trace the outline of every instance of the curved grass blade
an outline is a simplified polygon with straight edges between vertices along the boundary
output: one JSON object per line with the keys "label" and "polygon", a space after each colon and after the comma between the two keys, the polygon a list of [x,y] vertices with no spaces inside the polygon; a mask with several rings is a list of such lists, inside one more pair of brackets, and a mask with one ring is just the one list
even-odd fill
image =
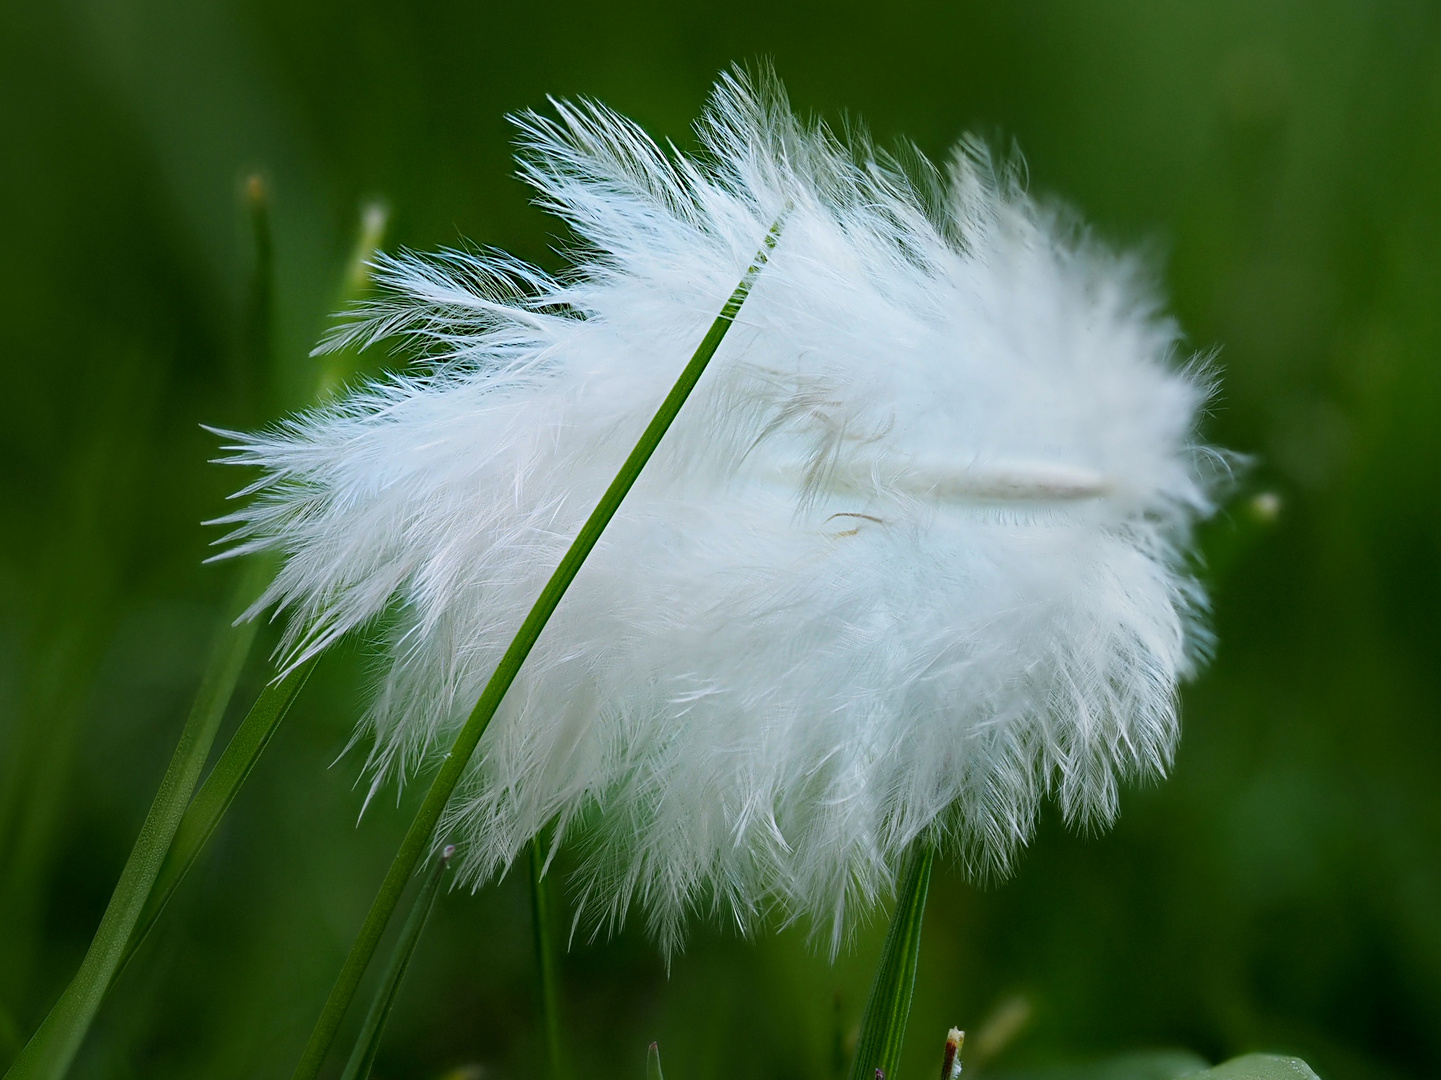
{"label": "curved grass blade", "polygon": [[653,1042],[648,1045],[646,1067],[646,1080],[663,1080],[658,1043]]}
{"label": "curved grass blade", "polygon": [[617,474],[569,548],[511,642],[436,775],[394,859],[324,1007],[293,1076],[297,1080],[312,1080],[317,1076],[348,1005],[413,872],[431,846],[431,838],[442,813],[490,721],[554,610],[681,408],[725,336],[779,238],[784,216],[773,224],[755,258]]}
{"label": "curved grass blade", "polygon": [[436,861],[416,897],[410,914],[396,942],[390,959],[352,1053],[340,1080],[368,1080],[379,1048],[384,1027],[397,996],[400,985],[438,894],[443,875],[455,850],[453,846],[447,846]]}
{"label": "curved grass blade", "polygon": [[317,659],[310,659],[279,681],[265,686],[185,812],[117,970],[117,976],[140,946],[224,815],[315,667]]}
{"label": "curved grass blade", "polygon": [[1261,1053],[1251,1053],[1229,1060],[1197,1075],[1196,1080],[1318,1080],[1317,1075],[1305,1062],[1298,1058]]}
{"label": "curved grass blade", "polygon": [[[373,260],[380,254],[389,218],[388,208],[381,201],[371,201],[362,208],[359,228],[333,310],[342,311],[351,307],[364,293],[371,281]],[[352,344],[330,349],[323,345],[311,354],[320,358],[320,365],[317,398],[323,402],[341,392],[347,383],[362,370],[360,349]]]}
{"label": "curved grass blade", "polygon": [[[194,790],[258,629],[253,621],[236,626],[227,624],[221,629],[181,736],[96,932],[77,972],[6,1074],[7,1080],[57,1080],[65,1075],[117,971],[128,956],[127,947]],[[252,598],[262,584],[269,567],[258,559],[245,568],[235,599],[236,608]]]}
{"label": "curved grass blade", "polygon": [[531,875],[533,925],[541,1002],[541,1008],[550,1080],[560,1080],[562,1073],[560,1025],[558,999],[558,981],[556,973],[550,884],[543,875],[545,856],[541,837],[538,833],[530,842],[529,858]]}
{"label": "curved grass blade", "polygon": [[[221,629],[179,741],[99,925],[78,971],[5,1075],[7,1080],[57,1080],[65,1075],[113,979],[131,954],[130,942],[194,790],[258,629],[257,623],[250,621],[237,626],[227,622]],[[250,176],[242,196],[255,247],[255,259],[249,282],[240,361],[233,393],[245,412],[254,406],[255,387],[270,376],[273,358],[273,312],[274,266],[268,190],[261,176]],[[231,610],[244,610],[270,577],[270,562],[251,558],[240,574]]]}
{"label": "curved grass blade", "polygon": [[[314,657],[275,683],[267,683],[186,810],[116,972],[117,979],[146,937],[223,817],[315,666]],[[254,174],[246,180],[245,199],[255,251],[255,266],[249,286],[245,339],[247,368],[251,377],[277,382],[273,344],[274,260],[268,188],[261,174]],[[377,203],[364,208],[356,243],[341,283],[340,302],[349,303],[363,291],[369,280],[369,264],[383,238],[388,213]],[[321,399],[331,390],[323,373],[316,392]],[[273,570],[273,559],[266,559],[266,581]],[[249,389],[241,386],[242,401]]]}
{"label": "curved grass blade", "polygon": [[907,858],[902,884],[864,1013],[850,1080],[893,1080],[900,1056],[911,1005],[924,911],[935,853],[933,845],[920,838],[913,846]]}

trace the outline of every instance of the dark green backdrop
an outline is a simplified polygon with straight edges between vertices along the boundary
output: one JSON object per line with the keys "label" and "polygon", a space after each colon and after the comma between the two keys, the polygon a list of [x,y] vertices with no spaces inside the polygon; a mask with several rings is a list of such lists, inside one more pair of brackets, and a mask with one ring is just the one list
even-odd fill
{"label": "dark green backdrop", "polygon": [[[1280,525],[1233,556],[1215,597],[1219,657],[1184,697],[1184,743],[1171,781],[1125,795],[1120,826],[1105,837],[1075,837],[1050,818],[1013,881],[980,891],[940,867],[926,923],[906,1080],[933,1071],[946,1025],[976,1026],[997,1003],[1020,994],[1031,1020],[993,1065],[997,1071],[1153,1046],[1187,1046],[1212,1059],[1257,1047],[1303,1053],[1327,1079],[1435,1076],[1441,1067],[1441,723],[1441,16],[1434,4],[1372,0],[819,5],[524,4],[62,0],[0,4],[0,717],[0,1065],[41,1017],[80,959],[178,733],[227,585],[226,571],[200,565],[234,475],[206,463],[217,447],[200,423],[233,424],[300,400],[363,198],[382,195],[393,209],[390,243],[426,249],[467,238],[555,266],[553,227],[512,176],[505,113],[559,95],[592,94],[681,144],[719,68],[769,56],[803,112],[864,118],[882,142],[906,135],[937,156],[965,129],[1018,140],[1036,189],[1072,201],[1107,238],[1149,248],[1196,349],[1218,348],[1225,384],[1209,428],[1215,439],[1258,458],[1251,482],[1282,494]],[[382,799],[357,828],[359,756],[332,764],[364,702],[369,654],[360,643],[325,661],[169,916],[102,1012],[75,1073],[89,1078],[287,1076],[411,809]],[[750,943],[705,927],[669,973],[642,934],[575,944],[563,963],[568,1047],[577,1076],[640,1077],[646,1042],[659,1038],[670,1078],[833,1077],[835,1029],[855,1024],[883,925],[879,916],[833,968],[794,930]],[[527,891],[522,874],[476,895],[443,895],[399,1004],[377,1075],[428,1078],[473,1063],[495,1078],[539,1075]],[[238,204],[242,178],[258,169],[273,191],[279,392],[247,413],[236,380],[251,243]]]}

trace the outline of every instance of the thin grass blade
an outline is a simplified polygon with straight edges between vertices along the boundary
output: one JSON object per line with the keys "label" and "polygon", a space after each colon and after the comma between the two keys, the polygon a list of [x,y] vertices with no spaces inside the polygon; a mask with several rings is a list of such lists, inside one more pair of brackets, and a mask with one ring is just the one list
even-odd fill
{"label": "thin grass blade", "polygon": [[437,860],[423,883],[393,951],[349,1060],[340,1080],[368,1080],[381,1042],[384,1028],[409,963],[437,897],[443,875],[454,852],[454,846],[447,846]]}
{"label": "thin grass blade", "polygon": [[[389,212],[383,202],[373,201],[363,207],[355,241],[335,303],[335,311],[347,309],[363,295],[372,278],[372,262],[380,251],[388,224]],[[325,400],[340,392],[362,368],[360,350],[352,345],[324,351],[320,356],[318,399]]]}
{"label": "thin grass blade", "polygon": [[559,986],[555,966],[555,952],[550,882],[543,876],[545,854],[541,835],[531,839],[529,857],[531,877],[533,926],[541,1002],[542,1020],[550,1080],[560,1080],[562,1072],[560,1023],[558,1002]]}
{"label": "thin grass blade", "polygon": [[121,961],[122,970],[148,934],[230,806],[312,672],[317,660],[312,658],[278,682],[266,685],[186,810]]}
{"label": "thin grass blade", "polygon": [[[236,626],[225,624],[218,636],[193,705],[167,769],[93,939],[75,976],[5,1075],[8,1080],[57,1080],[65,1075],[115,975],[127,956],[127,947],[194,790],[256,634],[256,623],[249,622]],[[241,609],[258,591],[269,568],[252,560],[245,569],[232,607]]]}
{"label": "thin grass blade", "polygon": [[[134,932],[128,942],[119,970],[123,970],[155,923],[223,817],[313,671],[317,660],[313,657],[280,680],[266,685],[187,809]],[[267,189],[260,176],[252,176],[247,185],[247,201],[256,252],[256,269],[251,285],[248,338],[251,370],[272,375],[273,258]],[[382,203],[371,203],[363,208],[356,241],[340,285],[339,302],[347,305],[364,292],[370,280],[370,264],[382,242],[389,215]],[[316,396],[322,400],[344,376],[340,369],[322,371]]]}
{"label": "thin grass blade", "polygon": [[924,911],[935,852],[933,847],[923,839],[917,841],[908,856],[892,919],[864,1013],[850,1080],[894,1080],[911,1007]]}
{"label": "thin grass blade", "polygon": [[[244,784],[318,662],[312,658],[276,682],[266,685],[187,808],[116,973],[118,977],[156,922]],[[246,203],[255,246],[255,267],[248,301],[246,347],[249,371],[262,376],[273,376],[273,246],[271,238],[268,189],[259,175],[250,177],[246,186]],[[339,296],[342,304],[350,303],[363,292],[370,279],[370,264],[383,238],[388,215],[382,204],[374,203],[363,208],[356,243],[342,279]],[[268,558],[256,572],[260,585],[269,580],[275,566]],[[324,373],[316,395],[323,398],[329,392]]]}
{"label": "thin grass blade", "polygon": [[293,1076],[297,1080],[312,1080],[317,1076],[365,970],[415,868],[430,849],[436,825],[490,721],[555,608],[665,434],[728,331],[779,238],[784,218],[773,223],[758,253],[615,478],[576,537],[518,631],[440,767],[393,862],[322,1011]]}
{"label": "thin grass blade", "polygon": [[1261,1053],[1252,1053],[1231,1059],[1197,1075],[1196,1080],[1318,1080],[1317,1075],[1308,1064],[1298,1058]]}
{"label": "thin grass blade", "polygon": [[241,363],[238,373],[236,397],[244,414],[251,417],[264,412],[263,390],[276,384],[274,319],[275,297],[274,249],[271,221],[269,187],[258,172],[247,179],[244,190],[244,205],[253,244],[254,264],[248,283],[241,332]]}
{"label": "thin grass blade", "polygon": [[646,1067],[646,1080],[663,1080],[658,1043],[653,1042],[648,1045]]}
{"label": "thin grass blade", "polygon": [[[227,620],[220,630],[194,702],[162,781],[80,968],[41,1025],[6,1072],[6,1080],[57,1080],[67,1072],[107,991],[132,952],[132,939],[200,776],[259,627],[252,621],[236,626]],[[268,191],[260,176],[250,176],[244,188],[243,203],[253,236],[255,260],[250,277],[234,396],[246,413],[253,408],[257,385],[270,378],[273,356],[273,262]],[[267,581],[272,568],[269,561],[250,559],[240,568],[236,591],[226,616],[245,609]]]}

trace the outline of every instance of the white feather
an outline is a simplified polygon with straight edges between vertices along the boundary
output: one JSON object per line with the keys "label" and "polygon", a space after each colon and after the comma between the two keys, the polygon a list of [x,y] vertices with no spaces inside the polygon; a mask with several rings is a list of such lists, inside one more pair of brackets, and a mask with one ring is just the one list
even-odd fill
{"label": "white feather", "polygon": [[260,604],[290,611],[286,658],[292,665],[385,615],[390,657],[368,725],[375,778],[402,778],[446,749],[547,577],[738,280],[782,207],[791,204],[779,245],[697,389],[558,609],[483,740],[439,835],[461,841],[461,873],[476,884],[503,870],[547,821],[587,846],[575,898],[593,919],[615,923],[638,901],[667,949],[680,941],[688,911],[712,908],[748,927],[766,911],[810,918],[835,949],[854,913],[888,890],[907,844],[930,833],[976,874],[1005,872],[1049,793],[1073,823],[1100,825],[1115,817],[1119,781],[1163,774],[1177,741],[1176,686],[1206,639],[1195,618],[1204,598],[1182,565],[1191,521],[1208,511],[1217,454],[1195,434],[1208,384],[1172,361],[1178,337],[1131,259],[1110,254],[1059,212],[1041,208],[978,142],[963,142],[944,178],[923,162],[909,177],[888,157],[795,120],[777,86],[723,77],[700,125],[701,155],[662,151],[636,125],[595,103],[555,104],[558,120],[522,115],[523,173],[586,246],[563,281],[493,252],[385,258],[378,268],[383,291],[335,340],[411,339],[430,364],[235,442],[229,461],[264,470],[231,522],[230,551],[280,550],[285,566]]}

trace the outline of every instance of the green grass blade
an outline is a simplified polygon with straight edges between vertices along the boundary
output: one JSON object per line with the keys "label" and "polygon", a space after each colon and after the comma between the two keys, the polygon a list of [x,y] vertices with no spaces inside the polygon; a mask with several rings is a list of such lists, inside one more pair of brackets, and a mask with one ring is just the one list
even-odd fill
{"label": "green grass blade", "polygon": [[935,852],[929,843],[918,839],[908,856],[892,919],[864,1013],[850,1080],[877,1080],[878,1073],[885,1080],[894,1080],[911,1006],[924,911]]}
{"label": "green grass blade", "polygon": [[[248,622],[238,626],[224,625],[217,639],[193,705],[155,797],[80,968],[40,1026],[6,1073],[7,1080],[57,1080],[65,1075],[115,975],[127,955],[127,947],[198,780],[256,634],[256,623]],[[254,596],[268,567],[253,560],[242,577],[236,600],[238,606]]]}
{"label": "green grass blade", "polygon": [[[213,833],[318,662],[314,658],[276,682],[265,686],[185,813],[137,925],[128,942],[117,975],[128,964]],[[257,174],[247,181],[245,197],[255,249],[255,264],[248,303],[246,341],[248,368],[262,377],[274,377],[272,348],[273,260],[268,191],[263,179]],[[340,286],[340,302],[347,305],[362,293],[369,280],[369,265],[383,237],[388,215],[380,203],[363,207],[360,230]],[[318,396],[328,393],[323,376]],[[266,559],[267,570],[274,568],[271,560]]]}
{"label": "green grass blade", "polygon": [[186,810],[121,961],[121,971],[139,947],[219,823],[309,677],[317,661],[312,658],[278,682],[266,685]]}
{"label": "green grass blade", "polygon": [[558,999],[558,981],[555,968],[555,954],[550,883],[542,874],[545,856],[541,835],[537,835],[531,839],[529,857],[531,875],[533,928],[539,981],[542,1017],[549,1073],[551,1080],[560,1080],[562,1072],[560,1023]]}
{"label": "green grass blade", "polygon": [[[147,929],[157,913],[148,907],[157,877],[163,875],[172,841],[188,816],[187,808],[259,627],[252,621],[236,626],[227,622],[221,629],[179,741],[95,935],[75,976],[6,1074],[6,1080],[57,1079],[66,1073],[106,993],[135,949],[137,924]],[[255,245],[234,394],[244,413],[254,408],[257,387],[270,379],[273,359],[273,258],[268,191],[260,176],[249,177],[242,200]],[[273,567],[268,560],[249,559],[240,572],[236,593],[228,613],[243,610],[266,583]]]}
{"label": "green grass blade", "polygon": [[24,1044],[24,1037],[21,1028],[9,1011],[5,1008],[4,1003],[0,1001],[0,1060],[11,1061]]}
{"label": "green grass blade", "polygon": [[363,974],[415,868],[430,849],[436,825],[487,726],[555,608],[690,394],[733,322],[753,284],[777,242],[783,222],[779,219],[770,229],[759,252],[610,485],[549,580],[506,651],[436,775],[406,835],[327,1000],[294,1074],[295,1080],[312,1080],[318,1073]]}
{"label": "green grass blade", "polygon": [[400,985],[438,894],[444,872],[454,851],[454,847],[447,847],[436,861],[416,897],[410,914],[396,942],[390,959],[352,1053],[340,1080],[365,1080],[369,1077],[379,1048],[384,1027],[397,996]]}
{"label": "green grass blade", "polygon": [[1317,1075],[1305,1062],[1298,1058],[1260,1053],[1252,1053],[1227,1061],[1197,1075],[1195,1080],[1317,1080]]}
{"label": "green grass blade", "polygon": [[259,173],[247,177],[243,198],[253,245],[254,263],[248,282],[242,326],[241,358],[236,396],[244,415],[251,417],[268,413],[268,402],[262,401],[262,389],[276,384],[274,315],[275,299],[274,248],[270,209],[270,191],[264,179]]}
{"label": "green grass blade", "polygon": [[[379,252],[384,239],[389,215],[386,206],[377,200],[362,207],[360,224],[335,305],[337,311],[349,308],[363,295],[371,280],[371,262]],[[353,345],[325,351],[320,357],[320,369],[317,397],[324,401],[342,391],[347,383],[361,370],[360,350]]]}
{"label": "green grass blade", "polygon": [[646,1067],[646,1080],[663,1080],[658,1043],[653,1042],[648,1045]]}

